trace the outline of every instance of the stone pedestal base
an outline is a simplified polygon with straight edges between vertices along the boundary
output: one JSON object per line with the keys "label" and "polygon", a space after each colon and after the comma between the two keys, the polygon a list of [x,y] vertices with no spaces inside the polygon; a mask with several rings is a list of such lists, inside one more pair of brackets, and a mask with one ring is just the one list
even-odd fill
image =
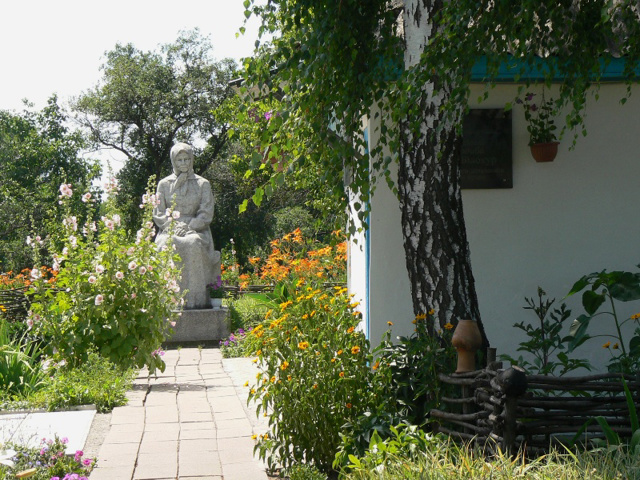
{"label": "stone pedestal base", "polygon": [[173,334],[165,340],[168,343],[211,342],[216,342],[227,337],[230,333],[229,325],[228,312],[227,308],[219,309],[202,309],[186,310],[182,311],[182,315],[177,319]]}

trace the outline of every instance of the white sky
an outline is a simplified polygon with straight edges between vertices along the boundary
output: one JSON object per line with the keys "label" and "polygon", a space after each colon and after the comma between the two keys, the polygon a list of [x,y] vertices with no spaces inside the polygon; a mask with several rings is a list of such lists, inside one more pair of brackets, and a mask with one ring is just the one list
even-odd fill
{"label": "white sky", "polygon": [[105,52],[112,49],[116,43],[132,43],[140,50],[155,50],[160,44],[171,43],[176,39],[180,30],[198,27],[204,36],[209,35],[214,48],[213,55],[216,59],[230,57],[237,60],[252,54],[258,24],[254,20],[247,27],[247,33],[236,40],[235,35],[244,22],[244,9],[242,0],[111,0],[104,2],[85,0],[3,0],[0,9],[2,24],[0,30],[0,110],[23,110],[22,98],[35,103],[36,110],[44,107],[51,94],[56,93],[64,106],[69,99],[96,85],[101,76],[99,68],[103,61]]}

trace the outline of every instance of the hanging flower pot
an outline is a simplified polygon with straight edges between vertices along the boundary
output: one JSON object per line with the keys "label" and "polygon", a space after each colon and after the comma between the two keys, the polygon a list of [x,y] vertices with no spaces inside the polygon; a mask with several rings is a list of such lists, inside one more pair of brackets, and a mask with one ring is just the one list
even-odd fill
{"label": "hanging flower pot", "polygon": [[554,160],[557,155],[559,142],[554,141],[552,142],[542,143],[538,143],[530,145],[531,153],[536,162],[550,162]]}

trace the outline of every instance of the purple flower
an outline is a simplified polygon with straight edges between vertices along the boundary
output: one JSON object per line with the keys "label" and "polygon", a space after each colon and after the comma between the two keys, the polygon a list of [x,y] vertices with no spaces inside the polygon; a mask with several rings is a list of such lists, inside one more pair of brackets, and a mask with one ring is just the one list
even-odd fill
{"label": "purple flower", "polygon": [[531,101],[535,95],[536,94],[530,93],[529,93],[525,96],[525,100],[527,101]]}
{"label": "purple flower", "polygon": [[272,113],[269,111],[264,114],[265,118],[267,121],[271,119],[272,117]]}

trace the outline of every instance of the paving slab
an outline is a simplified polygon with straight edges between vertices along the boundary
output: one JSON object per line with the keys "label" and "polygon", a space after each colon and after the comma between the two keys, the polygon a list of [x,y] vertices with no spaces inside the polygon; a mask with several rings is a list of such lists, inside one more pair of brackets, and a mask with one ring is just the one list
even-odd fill
{"label": "paving slab", "polygon": [[141,370],[134,384],[134,402],[114,410],[109,431],[98,454],[97,464],[89,479],[146,480],[182,479],[187,480],[267,480],[266,465],[253,455],[254,435],[267,431],[266,419],[257,419],[254,408],[245,405],[249,390],[245,385],[247,374],[255,379],[256,368],[249,359],[231,359],[229,366],[217,348],[183,348],[167,351],[164,357],[167,367],[164,373],[152,377],[145,369]]}

